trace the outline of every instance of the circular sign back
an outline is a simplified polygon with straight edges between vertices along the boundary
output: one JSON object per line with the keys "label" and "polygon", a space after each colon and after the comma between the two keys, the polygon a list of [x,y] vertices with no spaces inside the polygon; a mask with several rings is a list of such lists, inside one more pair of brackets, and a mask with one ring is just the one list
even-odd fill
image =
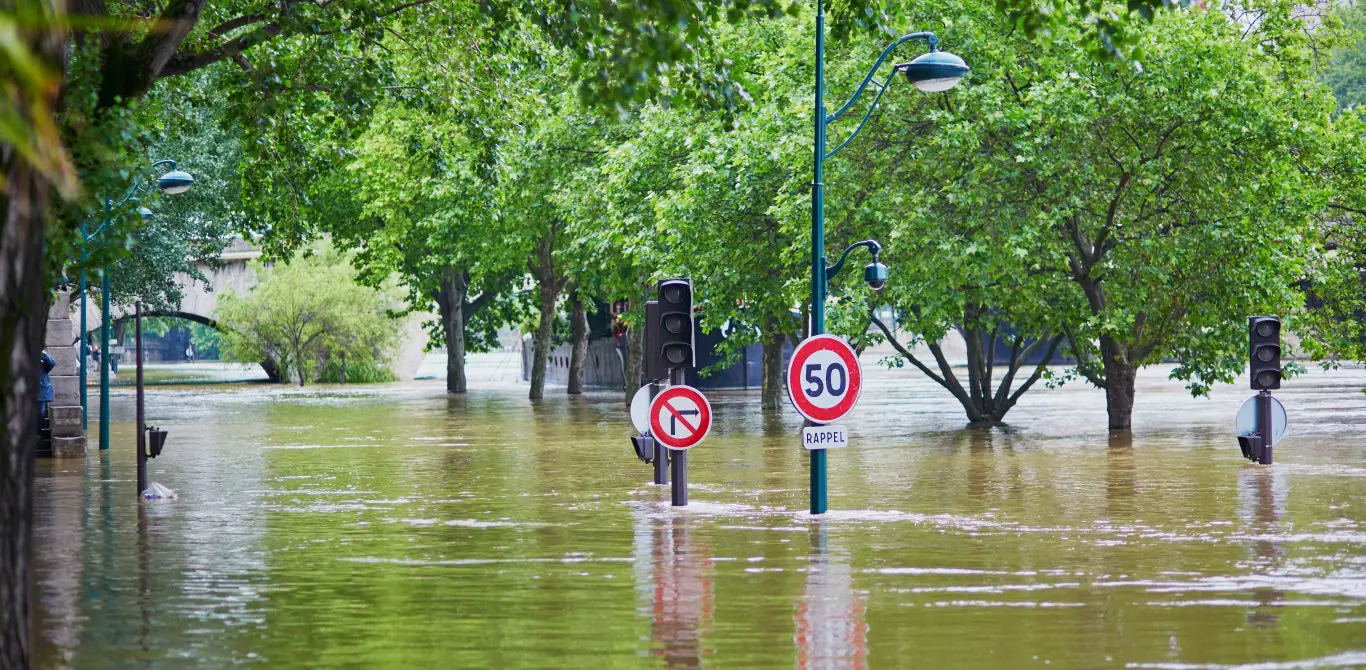
{"label": "circular sign back", "polygon": [[689,386],[672,386],[660,392],[651,403],[649,413],[651,434],[659,444],[674,450],[685,450],[699,443],[709,432],[711,425],[711,411],[709,403],[701,392]]}
{"label": "circular sign back", "polygon": [[838,421],[853,409],[861,392],[861,371],[856,354],[851,346],[841,338],[829,335],[816,335],[801,342],[794,351],[787,373],[788,392],[794,406],[801,415],[818,425]]}
{"label": "circular sign back", "polygon": [[647,384],[639,389],[633,396],[629,408],[629,413],[633,426],[641,433],[649,432],[649,414],[651,385]]}
{"label": "circular sign back", "polygon": [[[1253,396],[1243,403],[1236,417],[1235,426],[1236,436],[1242,436],[1250,435],[1258,430],[1256,423],[1256,406],[1257,396]],[[1287,432],[1288,428],[1288,416],[1284,407],[1278,399],[1274,397],[1271,399],[1272,411],[1272,442],[1280,442]]]}

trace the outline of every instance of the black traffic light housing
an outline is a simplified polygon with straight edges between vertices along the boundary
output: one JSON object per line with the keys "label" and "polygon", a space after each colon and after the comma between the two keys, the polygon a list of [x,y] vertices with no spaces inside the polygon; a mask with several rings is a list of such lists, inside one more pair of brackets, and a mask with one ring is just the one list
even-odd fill
{"label": "black traffic light housing", "polygon": [[1252,390],[1272,390],[1281,388],[1281,352],[1280,339],[1281,323],[1279,318],[1271,316],[1255,316],[1249,318],[1250,347],[1249,351],[1250,363],[1250,382]]}
{"label": "black traffic light housing", "polygon": [[690,279],[669,279],[659,282],[657,289],[658,315],[655,346],[651,354],[657,358],[657,370],[666,370],[695,367],[695,355],[693,317],[693,294]]}

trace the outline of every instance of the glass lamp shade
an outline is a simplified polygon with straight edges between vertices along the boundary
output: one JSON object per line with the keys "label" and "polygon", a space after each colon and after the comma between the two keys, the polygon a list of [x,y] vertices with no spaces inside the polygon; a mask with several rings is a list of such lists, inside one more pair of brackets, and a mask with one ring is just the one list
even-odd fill
{"label": "glass lamp shade", "polygon": [[189,190],[194,182],[194,178],[189,173],[179,170],[174,170],[165,174],[158,179],[158,186],[163,193],[171,195],[183,193]]}
{"label": "glass lamp shade", "polygon": [[960,82],[970,69],[960,57],[945,51],[933,50],[897,67],[915,87],[924,92],[942,92],[953,88]]}

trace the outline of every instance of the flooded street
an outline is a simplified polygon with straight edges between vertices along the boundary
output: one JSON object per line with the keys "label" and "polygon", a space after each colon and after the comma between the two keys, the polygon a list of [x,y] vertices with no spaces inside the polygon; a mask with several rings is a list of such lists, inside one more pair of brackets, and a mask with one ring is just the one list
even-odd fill
{"label": "flooded street", "polygon": [[150,479],[177,491],[178,501],[139,504],[135,499],[132,389],[114,390],[114,449],[81,462],[39,461],[36,529],[39,666],[53,668],[286,666],[378,668],[573,667],[1022,667],[1281,668],[1366,666],[1366,394],[1366,370],[1309,371],[1278,392],[1290,415],[1290,431],[1268,468],[1245,462],[1232,435],[1233,416],[1249,392],[1245,380],[1197,401],[1159,368],[1140,375],[1132,437],[1107,434],[1103,393],[1080,384],[1026,394],[1004,430],[968,430],[951,396],[916,373],[878,369],[867,359],[867,388],[849,421],[851,447],[829,453],[830,514],[808,515],[806,453],[798,444],[801,421],[791,409],[765,417],[757,393],[711,393],[716,428],[690,455],[691,506],[677,510],[630,451],[630,421],[617,393],[568,399],[558,387],[534,406],[514,383],[453,398],[434,381],[364,387],[164,386],[148,390],[148,423],[171,430],[165,454],[150,464]]}

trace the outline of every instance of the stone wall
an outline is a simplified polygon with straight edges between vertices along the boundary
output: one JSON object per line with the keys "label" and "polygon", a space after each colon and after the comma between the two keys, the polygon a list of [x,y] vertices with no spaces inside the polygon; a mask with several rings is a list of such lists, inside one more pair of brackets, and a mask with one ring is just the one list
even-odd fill
{"label": "stone wall", "polygon": [[56,362],[54,369],[49,373],[54,393],[53,401],[49,405],[49,414],[52,433],[52,455],[56,458],[76,458],[85,456],[86,441],[81,424],[81,407],[79,381],[79,351],[75,343],[74,326],[71,318],[70,295],[67,291],[58,291],[53,298],[46,329],[45,349]]}

